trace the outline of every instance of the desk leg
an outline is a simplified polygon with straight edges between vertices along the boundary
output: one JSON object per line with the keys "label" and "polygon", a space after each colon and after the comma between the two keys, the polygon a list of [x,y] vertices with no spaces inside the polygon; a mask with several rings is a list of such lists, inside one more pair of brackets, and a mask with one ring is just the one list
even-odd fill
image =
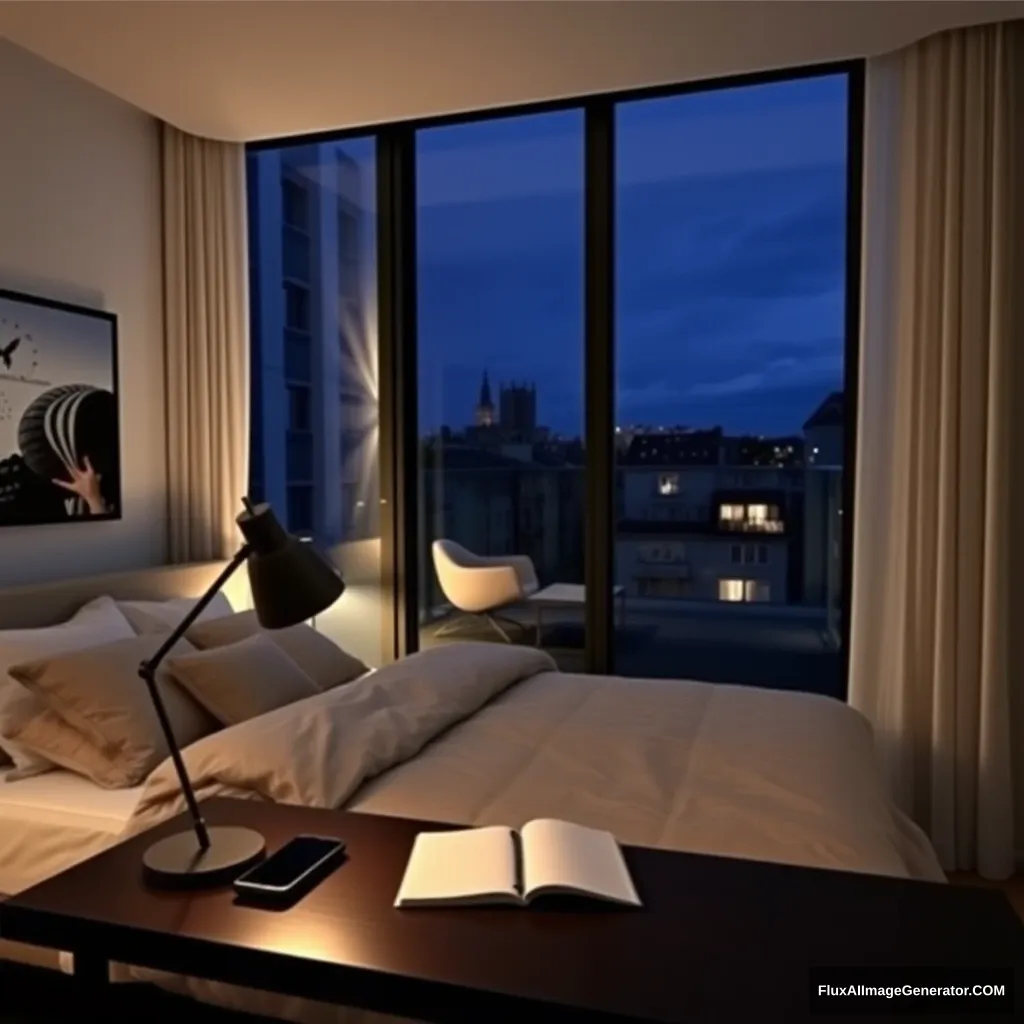
{"label": "desk leg", "polygon": [[103,991],[109,984],[109,978],[110,964],[107,958],[94,951],[79,951],[74,952],[74,978],[76,985],[83,995]]}

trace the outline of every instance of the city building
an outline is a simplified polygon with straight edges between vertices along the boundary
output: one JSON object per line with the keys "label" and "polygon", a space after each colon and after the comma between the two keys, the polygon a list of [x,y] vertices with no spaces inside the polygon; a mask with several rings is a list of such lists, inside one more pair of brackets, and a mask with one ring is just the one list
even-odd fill
{"label": "city building", "polygon": [[841,530],[842,392],[830,394],[806,422],[803,437],[725,436],[720,429],[632,432],[628,446],[620,450],[617,506],[616,580],[636,598],[782,604],[827,609],[827,631],[837,637],[841,582],[839,574]]}
{"label": "city building", "polygon": [[499,425],[504,438],[509,441],[532,443],[536,439],[537,427],[537,398],[535,384],[503,384],[499,388]]}
{"label": "city building", "polygon": [[[842,420],[834,421],[834,409],[842,404],[842,394],[832,394],[807,421],[804,436],[758,437],[726,435],[721,428],[631,429],[617,432],[615,577],[629,599],[782,605],[833,609],[830,627],[837,624],[839,594],[838,559],[841,466],[804,463],[804,452],[842,452]],[[430,537],[451,537],[482,555],[529,554],[544,580],[566,582],[582,580],[583,569],[580,523],[585,513],[585,470],[581,442],[515,443],[521,432],[505,433],[504,419],[481,425],[480,408],[488,408],[490,393],[486,374],[473,425],[458,433],[446,428],[426,446],[422,465]],[[502,388],[502,404],[524,429],[536,414],[536,388],[518,388],[506,402]],[[427,565],[428,593],[423,607],[435,607],[442,601]],[[513,401],[523,402],[523,409],[511,412]]]}
{"label": "city building", "polygon": [[253,432],[251,452],[251,492],[272,504],[293,532],[312,537],[323,547],[372,535],[379,499],[376,490],[376,362],[370,353],[367,294],[373,263],[373,232],[367,221],[368,185],[359,164],[339,144],[323,144],[248,153],[250,244],[251,265],[260,268],[251,285],[252,378]]}
{"label": "city building", "polygon": [[[658,465],[650,465],[651,448],[636,438],[621,465],[620,508],[616,531],[616,581],[626,588],[627,597],[704,601],[792,603],[800,598],[800,559],[795,556],[794,540],[802,531],[802,473],[776,468],[743,469],[742,477],[721,460],[726,449],[719,438],[718,449],[690,449],[699,461],[666,461]],[[685,447],[672,445],[669,452],[685,452]]]}

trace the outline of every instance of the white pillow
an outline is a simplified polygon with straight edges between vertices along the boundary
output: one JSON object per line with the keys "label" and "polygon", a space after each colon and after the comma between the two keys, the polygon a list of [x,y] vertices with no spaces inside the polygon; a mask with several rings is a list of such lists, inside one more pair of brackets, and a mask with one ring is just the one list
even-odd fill
{"label": "white pillow", "polygon": [[[153,632],[154,622],[173,631],[197,602],[198,598],[175,598],[163,601],[121,601],[115,602],[118,608],[134,629],[136,634]],[[200,615],[197,621],[201,622],[232,615],[233,610],[227,597],[219,591]]]}
{"label": "white pillow", "polygon": [[0,748],[13,760],[18,777],[40,773],[56,766],[49,760],[27,750],[17,743],[4,738],[4,733],[17,722],[40,709],[39,700],[9,675],[9,667],[46,656],[94,647],[135,636],[133,628],[111,597],[100,597],[86,604],[68,621],[53,626],[34,629],[0,631]]}

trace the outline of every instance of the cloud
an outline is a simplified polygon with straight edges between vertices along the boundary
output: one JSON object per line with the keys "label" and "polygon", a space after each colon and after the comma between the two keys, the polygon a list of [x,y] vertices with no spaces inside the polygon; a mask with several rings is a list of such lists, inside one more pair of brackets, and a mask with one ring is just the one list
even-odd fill
{"label": "cloud", "polygon": [[765,386],[768,376],[763,372],[750,372],[713,383],[699,384],[690,388],[686,394],[690,397],[706,397],[734,395],[757,390]]}
{"label": "cloud", "polygon": [[721,397],[763,391],[780,390],[811,384],[824,384],[841,379],[843,368],[843,357],[842,346],[836,339],[820,341],[821,353],[801,359],[793,358],[784,358],[772,360],[760,369],[693,385],[685,393],[685,397],[696,398]]}

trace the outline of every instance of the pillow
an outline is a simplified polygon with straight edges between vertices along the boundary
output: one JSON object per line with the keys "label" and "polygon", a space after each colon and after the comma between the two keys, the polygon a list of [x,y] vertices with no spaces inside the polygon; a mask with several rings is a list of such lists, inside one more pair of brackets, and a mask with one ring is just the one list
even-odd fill
{"label": "pillow", "polygon": [[54,763],[38,754],[23,748],[13,739],[6,736],[10,719],[21,720],[34,709],[39,710],[41,705],[8,672],[12,665],[54,654],[97,646],[134,636],[134,631],[111,597],[101,597],[87,603],[66,622],[45,628],[0,631],[0,747],[13,762],[21,778],[55,768]]}
{"label": "pillow", "polygon": [[258,632],[238,642],[169,659],[168,670],[176,681],[215,718],[225,726],[237,724],[320,692],[310,677],[277,645],[263,633]]}
{"label": "pillow", "polygon": [[[9,726],[20,747],[44,759],[51,766],[60,766],[81,775],[106,788],[119,788],[122,784],[114,762],[97,748],[84,736],[61,719],[56,713],[35,701],[27,715]],[[28,777],[37,772],[15,769],[6,776],[9,782]]]}
{"label": "pillow", "polygon": [[[99,750],[111,765],[99,781],[104,786],[125,787],[140,784],[170,753],[144,683],[138,676],[139,664],[153,654],[165,638],[160,635],[146,635],[74,652],[63,653],[12,667],[11,674],[72,728]],[[157,685],[179,747],[185,747],[218,728],[206,711],[174,683],[163,664],[158,672]],[[195,649],[186,641],[180,641],[171,653],[184,654]]]}
{"label": "pillow", "polygon": [[[136,634],[159,632],[168,632],[176,628],[197,602],[198,598],[176,598],[163,601],[118,601],[117,606],[133,627]],[[207,607],[201,613],[197,622],[204,622],[231,615],[233,610],[227,598],[222,592],[218,592]]]}
{"label": "pillow", "polygon": [[230,645],[248,637],[261,633],[276,644],[313,682],[319,690],[325,691],[351,681],[369,671],[367,666],[308,625],[302,624],[280,630],[261,630],[255,611],[249,610],[207,622],[197,622],[185,633],[188,640],[202,650]]}

